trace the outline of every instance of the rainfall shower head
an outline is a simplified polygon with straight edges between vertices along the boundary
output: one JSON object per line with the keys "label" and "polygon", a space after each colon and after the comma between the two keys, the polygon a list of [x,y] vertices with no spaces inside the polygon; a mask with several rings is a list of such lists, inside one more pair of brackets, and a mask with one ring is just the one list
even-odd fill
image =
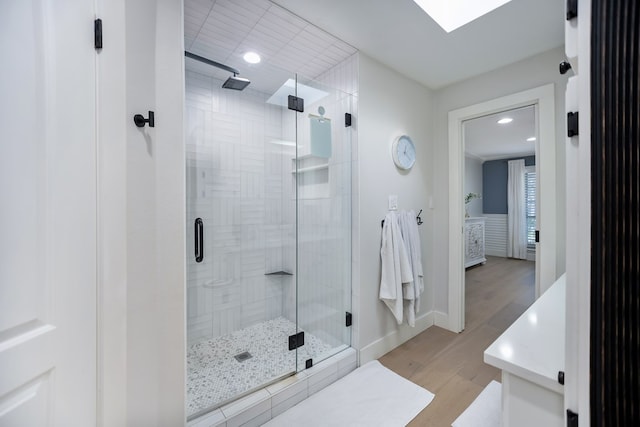
{"label": "rainfall shower head", "polygon": [[249,80],[244,78],[238,77],[239,71],[236,69],[226,65],[208,59],[192,53],[185,50],[185,56],[198,61],[233,73],[233,76],[229,77],[223,84],[222,87],[228,89],[238,90],[242,90],[251,83]]}
{"label": "rainfall shower head", "polygon": [[228,89],[238,90],[242,90],[251,83],[250,82],[249,80],[245,78],[238,77],[235,75],[230,77],[223,83],[222,87]]}

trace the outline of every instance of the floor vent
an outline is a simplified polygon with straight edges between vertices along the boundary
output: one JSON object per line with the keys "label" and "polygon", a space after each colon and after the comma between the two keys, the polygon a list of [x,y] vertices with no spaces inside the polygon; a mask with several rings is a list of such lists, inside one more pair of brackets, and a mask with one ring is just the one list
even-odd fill
{"label": "floor vent", "polygon": [[235,359],[239,362],[243,362],[253,357],[252,356],[248,351],[241,353],[234,356]]}

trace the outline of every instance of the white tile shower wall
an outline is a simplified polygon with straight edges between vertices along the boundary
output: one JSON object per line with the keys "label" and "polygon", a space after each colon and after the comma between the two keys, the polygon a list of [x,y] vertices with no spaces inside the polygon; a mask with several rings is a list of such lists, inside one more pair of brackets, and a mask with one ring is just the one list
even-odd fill
{"label": "white tile shower wall", "polygon": [[[280,315],[295,321],[296,293],[293,276],[264,276],[265,272],[284,271],[295,273],[295,187],[292,183],[291,159],[295,157],[295,148],[268,142],[295,141],[295,117],[265,103],[265,95],[248,89],[239,94],[221,89],[220,80],[187,71],[187,171],[190,190],[187,212],[188,247],[193,247],[193,219],[201,216],[205,224],[205,261],[197,265],[191,256],[188,265],[189,343],[219,335]],[[304,197],[305,185],[326,186],[325,197],[302,200],[299,206],[300,232],[300,279],[298,296],[300,325],[335,346],[349,341],[350,331],[344,327],[344,312],[351,304],[351,227],[352,177],[357,139],[356,127],[343,127],[343,111],[357,111],[356,98],[344,95],[357,93],[357,56],[354,55],[315,79],[328,87],[340,89],[321,102],[334,121],[332,127],[333,151],[328,172],[318,181],[319,174],[300,177],[299,196]],[[299,132],[303,145],[308,123],[305,119]],[[319,105],[308,105],[307,111],[316,111]]]}
{"label": "white tile shower wall", "polygon": [[200,217],[204,223],[204,261],[197,264],[190,250],[187,262],[188,344],[231,332],[282,315],[283,297],[285,288],[293,286],[291,276],[266,276],[269,272],[292,271],[292,263],[284,261],[291,253],[283,243],[292,239],[295,215],[284,211],[295,208],[288,199],[291,177],[283,173],[284,159],[290,159],[292,148],[271,143],[283,140],[282,108],[266,103],[267,95],[249,88],[239,92],[221,89],[222,81],[187,70],[186,77],[187,135],[186,146],[188,192],[187,197],[187,248],[194,248],[194,219]]}

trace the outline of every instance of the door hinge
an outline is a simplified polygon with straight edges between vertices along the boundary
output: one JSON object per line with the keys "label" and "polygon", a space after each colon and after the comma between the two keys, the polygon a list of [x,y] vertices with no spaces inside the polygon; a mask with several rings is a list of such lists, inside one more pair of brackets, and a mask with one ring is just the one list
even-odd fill
{"label": "door hinge", "polygon": [[565,374],[564,371],[559,371],[558,373],[557,380],[559,384],[564,385],[565,378]]}
{"label": "door hinge", "polygon": [[304,332],[302,331],[300,332],[292,335],[288,337],[289,341],[289,351],[294,350],[304,345]]}
{"label": "door hinge", "polygon": [[568,113],[567,114],[567,133],[568,137],[578,136],[579,124],[579,113],[577,112],[570,112]]}
{"label": "door hinge", "polygon": [[289,94],[288,99],[288,109],[300,112],[304,112],[304,99]]}
{"label": "door hinge", "polygon": [[102,19],[95,19],[94,22],[94,45],[95,49],[102,49],[103,45]]}
{"label": "door hinge", "polygon": [[567,409],[567,427],[578,427],[579,423],[578,422],[578,414],[573,412],[569,409]]}
{"label": "door hinge", "polygon": [[352,313],[348,312],[346,312],[345,320],[345,324],[347,328],[348,327],[352,326]]}
{"label": "door hinge", "polygon": [[352,115],[349,113],[345,113],[345,127],[351,127],[352,123]]}
{"label": "door hinge", "polygon": [[540,241],[540,234],[539,230],[535,230],[535,243],[539,243]]}
{"label": "door hinge", "polygon": [[578,15],[578,0],[567,0],[566,3],[566,20],[568,21],[573,19],[577,17]]}
{"label": "door hinge", "polygon": [[310,358],[305,361],[305,369],[308,369],[312,367],[313,365],[313,360]]}

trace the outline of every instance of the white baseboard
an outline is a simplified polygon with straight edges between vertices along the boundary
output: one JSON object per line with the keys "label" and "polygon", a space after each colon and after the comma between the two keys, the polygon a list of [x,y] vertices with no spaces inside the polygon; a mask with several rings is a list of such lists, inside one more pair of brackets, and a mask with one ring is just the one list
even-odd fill
{"label": "white baseboard", "polygon": [[359,354],[359,366],[363,365],[371,360],[375,360],[417,335],[425,330],[434,324],[434,310],[417,317],[415,327],[412,328],[405,324],[399,326],[396,330],[389,334],[360,349]]}
{"label": "white baseboard", "polygon": [[448,315],[449,314],[436,311],[433,311],[434,317],[434,325],[445,329],[449,329],[449,320]]}
{"label": "white baseboard", "polygon": [[506,252],[507,251],[486,250],[485,250],[485,255],[490,256],[506,258],[507,257]]}

